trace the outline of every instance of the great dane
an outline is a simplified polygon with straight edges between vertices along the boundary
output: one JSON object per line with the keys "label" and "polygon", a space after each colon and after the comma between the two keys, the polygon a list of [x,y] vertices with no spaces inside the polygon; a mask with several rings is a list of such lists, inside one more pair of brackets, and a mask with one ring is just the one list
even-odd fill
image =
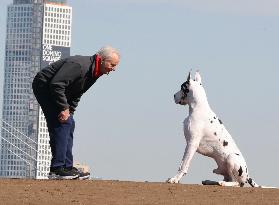
{"label": "great dane", "polygon": [[198,71],[195,74],[194,79],[191,79],[191,73],[189,72],[188,78],[181,86],[181,90],[174,95],[175,104],[185,105],[189,105],[189,116],[184,121],[184,133],[187,144],[182,161],[177,174],[173,177],[168,179],[167,182],[172,183],[178,183],[187,172],[191,162],[193,155],[197,152],[205,156],[213,158],[216,161],[218,168],[213,170],[213,173],[225,176],[223,180],[218,182],[207,180],[201,182],[205,185],[237,186],[243,187],[247,183],[254,187],[259,187],[249,175],[247,165],[243,156],[229,133],[226,129],[222,122],[211,109],[207,100],[205,91],[202,85],[201,76]]}

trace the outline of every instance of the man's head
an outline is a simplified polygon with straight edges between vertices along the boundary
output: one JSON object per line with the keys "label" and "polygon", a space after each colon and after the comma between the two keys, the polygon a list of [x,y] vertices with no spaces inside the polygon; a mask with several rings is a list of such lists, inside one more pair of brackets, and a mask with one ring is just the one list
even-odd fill
{"label": "man's head", "polygon": [[116,49],[109,46],[104,46],[106,47],[101,48],[97,53],[101,59],[100,68],[101,73],[104,74],[109,74],[109,72],[114,71],[115,71],[116,66],[119,64],[120,59],[120,55],[118,51]]}

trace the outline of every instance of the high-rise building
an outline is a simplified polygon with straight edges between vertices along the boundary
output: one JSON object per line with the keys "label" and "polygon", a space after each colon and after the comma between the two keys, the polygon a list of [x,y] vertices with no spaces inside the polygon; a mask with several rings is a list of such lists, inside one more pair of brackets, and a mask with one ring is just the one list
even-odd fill
{"label": "high-rise building", "polygon": [[42,179],[47,177],[49,170],[51,155],[49,144],[49,136],[44,116],[32,92],[32,81],[36,73],[41,69],[50,63],[70,55],[71,37],[72,7],[68,6],[66,0],[13,0],[12,4],[8,5],[6,32],[6,45],[5,50],[3,104],[2,111],[1,128],[0,177],[11,178],[31,178]]}

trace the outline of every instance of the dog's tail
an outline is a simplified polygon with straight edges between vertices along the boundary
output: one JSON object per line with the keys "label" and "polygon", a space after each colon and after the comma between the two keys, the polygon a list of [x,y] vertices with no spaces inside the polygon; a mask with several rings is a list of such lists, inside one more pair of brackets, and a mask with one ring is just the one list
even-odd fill
{"label": "dog's tail", "polygon": [[248,181],[248,184],[252,187],[260,187],[252,178],[248,178],[247,183]]}

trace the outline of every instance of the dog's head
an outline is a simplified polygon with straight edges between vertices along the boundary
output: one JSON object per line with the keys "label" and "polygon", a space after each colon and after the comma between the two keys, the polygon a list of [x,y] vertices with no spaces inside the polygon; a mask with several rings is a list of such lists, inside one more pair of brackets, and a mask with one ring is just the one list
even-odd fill
{"label": "dog's head", "polygon": [[201,77],[201,76],[198,71],[195,74],[195,75],[194,79],[191,79],[191,72],[189,72],[186,82],[184,82],[181,86],[181,90],[177,92],[174,96],[175,103],[178,104],[184,105],[189,104],[200,101],[202,99],[206,98],[205,92],[202,86]]}

